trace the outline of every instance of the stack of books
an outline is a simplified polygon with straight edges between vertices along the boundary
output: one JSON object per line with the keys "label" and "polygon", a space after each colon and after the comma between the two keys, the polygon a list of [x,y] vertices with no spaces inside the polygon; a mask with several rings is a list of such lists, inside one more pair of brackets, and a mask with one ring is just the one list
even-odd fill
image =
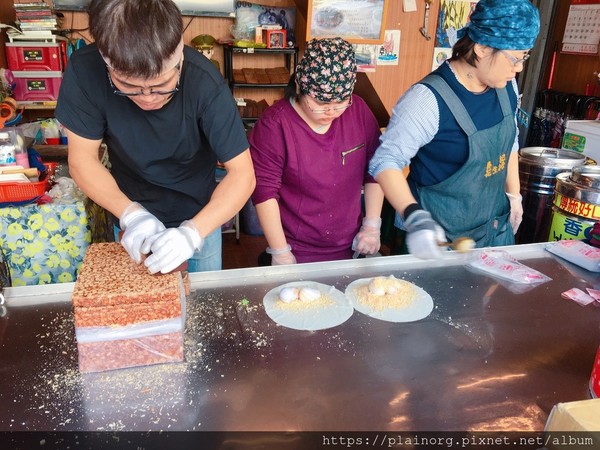
{"label": "stack of books", "polygon": [[22,33],[24,37],[40,37],[40,38],[53,36],[53,31],[59,30],[56,17],[52,12],[50,7],[43,1],[26,3],[15,3],[14,6],[16,14],[16,19],[15,23]]}

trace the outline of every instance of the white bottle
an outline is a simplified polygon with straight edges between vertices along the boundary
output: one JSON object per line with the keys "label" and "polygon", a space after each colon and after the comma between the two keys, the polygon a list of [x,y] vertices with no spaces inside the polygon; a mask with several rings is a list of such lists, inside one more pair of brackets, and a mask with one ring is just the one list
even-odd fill
{"label": "white bottle", "polygon": [[12,141],[9,133],[5,131],[4,132],[0,131],[0,166],[12,165],[16,165],[15,151],[15,147]]}

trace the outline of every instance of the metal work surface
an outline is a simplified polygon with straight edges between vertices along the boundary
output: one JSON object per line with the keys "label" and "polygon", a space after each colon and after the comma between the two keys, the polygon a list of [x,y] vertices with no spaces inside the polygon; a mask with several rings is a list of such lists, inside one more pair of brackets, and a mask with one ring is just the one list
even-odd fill
{"label": "metal work surface", "polygon": [[[462,256],[455,253],[439,261],[420,261],[408,255],[326,263],[233,270],[190,275],[192,292],[188,298],[185,335],[185,362],[86,374],[79,373],[70,296],[72,284],[7,289],[7,302],[0,321],[0,431],[130,430],[135,431],[282,431],[315,430],[542,431],[549,411],[557,403],[591,398],[587,385],[600,339],[600,308],[584,307],[561,297],[560,293],[574,287],[600,289],[600,276],[563,261],[543,250],[543,243],[505,248],[518,260],[554,279],[525,292],[517,293],[506,284],[464,268]],[[430,317],[413,323],[392,323],[374,319],[355,311],[350,319],[335,328],[311,332],[282,328],[269,319],[262,306],[263,295],[274,287],[294,280],[309,280],[332,285],[343,291],[353,279],[391,274],[414,283],[430,293],[435,305]]]}

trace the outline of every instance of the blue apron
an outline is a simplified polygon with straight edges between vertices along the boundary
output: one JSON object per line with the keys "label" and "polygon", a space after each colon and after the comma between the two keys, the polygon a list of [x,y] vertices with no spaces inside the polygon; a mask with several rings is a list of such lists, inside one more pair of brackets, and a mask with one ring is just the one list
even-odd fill
{"label": "blue apron", "polygon": [[445,81],[439,76],[429,75],[421,81],[437,91],[448,106],[459,125],[468,137],[469,147],[469,157],[463,166],[446,180],[431,186],[419,186],[409,177],[411,188],[422,207],[431,213],[433,218],[443,227],[449,240],[464,236],[474,239],[477,247],[511,245],[515,243],[513,231],[509,221],[510,205],[505,192],[505,184],[509,159],[516,132],[513,113],[506,89],[496,89],[504,119],[499,124],[484,130],[477,130],[471,118],[463,104]]}

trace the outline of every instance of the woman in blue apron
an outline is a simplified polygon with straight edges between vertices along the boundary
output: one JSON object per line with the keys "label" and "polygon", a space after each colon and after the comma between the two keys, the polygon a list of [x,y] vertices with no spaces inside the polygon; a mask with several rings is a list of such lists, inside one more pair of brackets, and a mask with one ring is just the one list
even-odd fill
{"label": "woman in blue apron", "polygon": [[457,32],[458,40],[453,47],[452,57],[406,92],[394,107],[390,121],[370,166],[370,172],[382,187],[389,202],[396,211],[396,226],[406,231],[406,242],[409,252],[420,258],[434,258],[442,254],[440,244],[461,237],[470,237],[481,247],[515,244],[514,237],[523,216],[518,171],[518,148],[516,114],[519,107],[519,96],[515,77],[522,70],[539,32],[540,23],[538,10],[527,0],[479,0],[468,25]]}

